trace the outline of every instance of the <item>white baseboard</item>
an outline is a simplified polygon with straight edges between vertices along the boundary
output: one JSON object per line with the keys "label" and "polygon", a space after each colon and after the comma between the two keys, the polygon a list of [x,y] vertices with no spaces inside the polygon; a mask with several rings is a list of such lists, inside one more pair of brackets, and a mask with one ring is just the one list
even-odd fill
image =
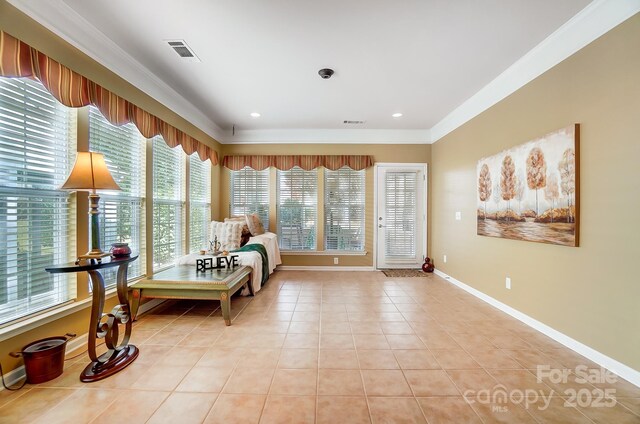
{"label": "white baseboard", "polygon": [[436,269],[435,274],[443,278],[449,282],[502,311],[524,323],[585,357],[639,387],[640,387],[640,371],[634,369],[590,347],[515,309],[476,289]]}
{"label": "white baseboard", "polygon": [[368,266],[284,266],[280,265],[275,269],[286,271],[375,271],[374,267]]}
{"label": "white baseboard", "polygon": [[[67,354],[71,353],[77,350],[85,348],[88,341],[88,333],[83,333],[85,334],[79,335],[67,342],[66,349]],[[5,374],[4,377],[5,382],[8,386],[12,386],[25,377],[25,367],[23,365]],[[164,299],[153,299],[140,306],[138,314],[143,314],[158,306],[168,300]],[[5,390],[3,386],[0,386],[0,391]]]}

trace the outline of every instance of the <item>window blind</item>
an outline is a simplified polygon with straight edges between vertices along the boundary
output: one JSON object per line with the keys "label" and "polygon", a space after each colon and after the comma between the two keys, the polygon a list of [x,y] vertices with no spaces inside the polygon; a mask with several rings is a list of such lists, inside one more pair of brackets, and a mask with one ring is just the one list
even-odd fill
{"label": "window blind", "polygon": [[306,171],[296,166],[288,171],[278,171],[277,190],[277,197],[278,233],[280,248],[284,250],[316,250],[317,200],[317,170]]}
{"label": "window blind", "polygon": [[0,324],[5,323],[66,302],[76,297],[76,282],[74,274],[48,274],[44,267],[71,260],[75,252],[75,235],[72,223],[75,211],[70,200],[70,193],[58,190],[70,171],[75,154],[75,111],[62,105],[38,82],[26,79],[0,78],[0,252]]}
{"label": "window blind", "polygon": [[[143,275],[145,268],[145,230],[144,207],[145,185],[145,144],[144,139],[135,126],[131,123],[121,126],[115,126],[106,120],[97,108],[89,106],[89,128],[90,150],[104,154],[107,167],[122,191],[101,191],[100,196],[100,234],[103,250],[108,251],[114,242],[127,242],[133,251],[140,254],[139,259],[129,265],[128,275],[130,279]],[[107,286],[115,285],[117,269],[104,269],[103,275]]]}
{"label": "window blind", "polygon": [[186,182],[185,173],[185,154],[180,146],[173,148],[168,147],[160,135],[152,138],[153,148],[153,269],[156,271],[173,264],[175,259],[183,254],[185,242],[184,216],[185,186]]}
{"label": "window blind", "polygon": [[208,248],[208,237],[207,230],[210,222],[211,200],[211,161],[201,161],[196,154],[192,154],[189,158],[190,174],[189,183],[190,209],[189,232],[189,252],[196,252],[204,248]]}
{"label": "window blind", "polygon": [[364,250],[365,202],[365,171],[355,171],[347,167],[335,171],[325,170],[324,186],[325,194],[325,205],[324,209],[325,219],[324,227],[325,241],[325,250],[351,250],[360,251]]}
{"label": "window blind", "polygon": [[385,190],[386,194],[385,205],[386,216],[385,221],[385,253],[387,257],[404,258],[416,258],[416,247],[417,204],[415,195],[418,182],[418,172],[393,172],[389,171],[385,175]]}
{"label": "window blind", "polygon": [[229,212],[231,216],[244,215],[252,213],[257,213],[263,223],[265,229],[269,229],[269,169],[259,171],[246,167],[238,171],[231,171],[230,208]]}

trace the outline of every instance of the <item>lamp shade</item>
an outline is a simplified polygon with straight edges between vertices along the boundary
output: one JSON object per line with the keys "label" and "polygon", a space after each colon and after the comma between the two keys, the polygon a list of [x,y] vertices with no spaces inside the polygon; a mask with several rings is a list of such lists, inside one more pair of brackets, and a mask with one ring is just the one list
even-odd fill
{"label": "lamp shade", "polygon": [[78,152],[74,166],[68,178],[61,187],[61,189],[84,191],[89,191],[99,189],[116,190],[120,190],[120,188],[111,175],[106,165],[103,154],[91,152]]}

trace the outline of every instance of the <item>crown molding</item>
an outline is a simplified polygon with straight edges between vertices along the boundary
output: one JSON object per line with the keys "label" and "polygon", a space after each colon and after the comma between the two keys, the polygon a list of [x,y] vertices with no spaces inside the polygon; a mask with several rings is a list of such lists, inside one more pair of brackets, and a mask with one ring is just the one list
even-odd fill
{"label": "crown molding", "polygon": [[435,142],[508,96],[604,34],[640,11],[640,0],[595,0],[536,46],[497,77],[431,128],[432,142]]}
{"label": "crown molding", "polygon": [[351,144],[427,144],[431,142],[429,130],[402,130],[380,129],[269,129],[265,130],[238,130],[233,136],[229,135],[224,144],[305,144],[328,143]]}
{"label": "crown molding", "polygon": [[185,98],[148,69],[128,54],[114,42],[71,8],[62,0],[6,0],[12,5],[102,65],[176,113],[218,141],[223,138],[225,133],[211,120]]}

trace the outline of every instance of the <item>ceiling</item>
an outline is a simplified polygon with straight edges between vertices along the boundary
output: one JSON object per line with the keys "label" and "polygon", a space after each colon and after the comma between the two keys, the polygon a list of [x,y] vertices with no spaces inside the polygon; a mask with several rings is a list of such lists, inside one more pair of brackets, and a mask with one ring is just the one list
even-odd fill
{"label": "ceiling", "polygon": [[[171,88],[172,96],[193,110],[194,124],[208,120],[210,129],[226,142],[235,142],[230,130],[253,132],[280,130],[340,130],[354,128],[366,130],[428,130],[484,87],[589,4],[589,0],[347,0],[191,0],[180,2],[172,0],[113,0],[107,1],[57,0],[83,24],[60,31],[69,39],[81,45],[91,31],[93,39],[111,44],[112,58],[92,52],[94,57],[115,71],[126,61],[142,69],[156,85]],[[174,39],[184,39],[202,61],[197,63],[180,58],[165,42]],[[336,70],[332,79],[322,80],[316,72],[325,66]],[[343,120],[364,120],[364,125],[345,125]],[[160,100],[161,96],[151,88],[144,91]],[[260,112],[261,118],[250,118],[250,112]],[[396,111],[404,115],[400,118],[391,117]]]}

